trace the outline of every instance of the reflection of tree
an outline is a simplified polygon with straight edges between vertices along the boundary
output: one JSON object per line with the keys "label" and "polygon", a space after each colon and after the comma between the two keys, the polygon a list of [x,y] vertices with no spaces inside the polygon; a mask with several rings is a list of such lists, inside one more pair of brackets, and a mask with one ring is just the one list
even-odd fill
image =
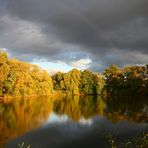
{"label": "reflection of tree", "polygon": [[67,98],[66,96],[64,99],[55,101],[54,104],[53,110],[58,114],[60,115],[65,114],[67,115],[72,119],[76,121],[78,121],[81,117],[86,118],[86,119],[91,117],[95,115],[103,115],[103,112],[105,105],[102,99],[99,97],[87,95],[88,96],[70,96]]}
{"label": "reflection of tree", "polygon": [[86,118],[90,118],[91,116],[98,115],[103,115],[103,113],[105,106],[103,99],[102,100],[101,96],[85,96],[80,97],[79,103],[80,103],[82,117],[83,116]]}
{"label": "reflection of tree", "polygon": [[5,143],[6,141],[33,129],[38,127],[42,124],[47,120],[49,115],[52,110],[52,99],[48,98],[42,98],[28,99],[24,98],[26,99],[21,99],[10,104],[4,105],[6,104],[0,104],[0,143]]}
{"label": "reflection of tree", "polygon": [[81,116],[79,110],[80,112],[79,105],[79,96],[72,96],[70,97],[66,98],[68,97],[66,97],[61,100],[57,100],[54,102],[53,111],[57,113],[59,115],[65,114],[69,116],[70,117],[75,120],[79,120],[79,119]]}
{"label": "reflection of tree", "polygon": [[9,104],[0,104],[0,144],[6,143],[7,140],[14,138],[24,133],[40,126],[48,119],[49,114],[53,111],[59,115],[66,115],[74,121],[78,121],[83,118],[88,119],[92,117],[97,115],[102,116],[107,116],[107,118],[113,122],[117,122],[123,120],[128,120],[136,122],[147,122],[148,109],[147,98],[127,96],[107,96],[107,98],[103,98],[100,96],[94,96],[90,95],[84,96],[80,96],[68,96],[64,98],[58,99],[45,98],[23,99],[19,99]]}
{"label": "reflection of tree", "polygon": [[136,122],[146,122],[147,120],[148,112],[148,108],[147,99],[146,97],[134,96],[108,96],[106,99],[107,108],[106,115],[107,116],[109,120],[116,122],[122,120],[128,120]]}
{"label": "reflection of tree", "polygon": [[140,98],[131,96],[108,96],[107,98],[103,98],[100,96],[93,96],[89,95],[85,96],[69,96],[64,98],[60,100],[55,100],[53,110],[59,115],[67,114],[72,120],[78,121],[82,118],[88,119],[89,118],[96,115],[103,116],[107,116],[108,119],[113,122],[117,122],[123,120],[127,120],[137,122],[146,122],[147,120],[148,110],[148,106],[146,102],[146,98]]}

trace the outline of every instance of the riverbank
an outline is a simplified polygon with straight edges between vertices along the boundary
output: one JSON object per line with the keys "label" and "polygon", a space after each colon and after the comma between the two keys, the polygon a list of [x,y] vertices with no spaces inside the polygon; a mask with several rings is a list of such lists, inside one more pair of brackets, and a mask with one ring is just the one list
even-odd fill
{"label": "riverbank", "polygon": [[6,104],[10,103],[16,99],[22,99],[20,98],[30,99],[42,97],[50,97],[55,99],[56,97],[56,99],[59,98],[67,96],[67,94],[66,93],[58,92],[54,92],[53,94],[43,95],[38,95],[34,94],[36,95],[32,95],[26,96],[28,95],[20,96],[12,96],[8,95],[1,97],[0,98],[0,103],[2,103]]}

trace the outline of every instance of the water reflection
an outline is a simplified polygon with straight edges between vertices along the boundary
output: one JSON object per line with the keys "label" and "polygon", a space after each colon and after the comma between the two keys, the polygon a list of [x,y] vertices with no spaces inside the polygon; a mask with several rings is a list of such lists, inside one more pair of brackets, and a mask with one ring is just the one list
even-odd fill
{"label": "water reflection", "polygon": [[57,114],[59,115],[66,114],[67,116],[75,121],[79,121],[82,117],[83,118],[87,119],[93,117],[93,116],[98,115],[103,116],[105,107],[106,107],[105,103],[101,97],[99,96],[68,96],[70,97],[66,97],[61,100],[58,100],[54,102],[53,111]]}
{"label": "water reflection", "polygon": [[126,120],[134,122],[147,122],[148,120],[148,105],[147,96],[143,97],[139,96],[114,96],[110,97],[110,96],[106,98],[107,112],[106,111],[105,116],[107,116],[107,118],[113,122],[117,122],[119,121]]}
{"label": "water reflection", "polygon": [[123,96],[119,97],[115,96],[109,96],[105,98],[104,98],[100,96],[73,96],[71,97],[66,97],[60,100],[55,101],[53,106],[53,110],[56,114],[61,115],[65,114],[70,118],[75,121],[78,121],[83,118],[86,119],[92,118],[92,117],[97,115],[102,116],[104,116],[109,120],[113,122],[118,122],[122,120],[127,120],[135,122],[147,122],[148,120],[148,108],[147,97],[131,96]]}
{"label": "water reflection", "polygon": [[[26,146],[27,145],[31,145],[31,148],[81,148],[85,147],[86,148],[96,148],[100,147],[105,148],[111,148],[111,146],[108,142],[109,139],[107,137],[110,133],[114,138],[110,140],[116,139],[116,143],[119,143],[120,147],[118,148],[124,148],[126,147],[120,145],[123,141],[127,141],[130,139],[136,139],[137,135],[142,135],[143,132],[148,132],[148,127],[146,124],[142,123],[138,124],[136,123],[122,122],[115,124],[113,124],[104,118],[102,117],[93,117],[95,118],[91,119],[91,124],[82,124],[78,122],[74,122],[70,121],[58,123],[51,123],[49,124],[43,128],[30,132],[20,137],[15,140],[8,143],[7,148],[16,148],[16,144],[24,142]],[[133,148],[135,147],[134,145]]]}
{"label": "water reflection", "polygon": [[[34,129],[39,129],[39,131],[31,136],[38,136],[35,134],[41,134],[44,138],[44,134],[51,139],[63,140],[62,138],[50,135],[53,133],[56,135],[62,130],[61,136],[63,136],[69,132],[69,129],[75,138],[82,132],[84,137],[85,132],[83,131],[88,131],[88,125],[91,130],[91,135],[94,130],[97,126],[97,130],[102,129],[112,129],[113,125],[116,132],[118,125],[119,125],[121,131],[132,127],[135,122],[136,126],[134,127],[141,127],[145,132],[145,127],[147,127],[148,115],[148,109],[147,98],[143,97],[115,96],[102,97],[100,96],[68,96],[63,98],[49,98],[19,99],[9,104],[0,104],[0,148],[11,139],[14,139],[19,136]],[[34,143],[38,142],[36,140],[31,138],[29,132],[29,139],[35,140]],[[123,127],[125,120],[129,122]],[[45,139],[43,138],[40,142],[42,143]],[[15,145],[19,141],[15,140]],[[90,138],[89,132],[87,134]],[[97,137],[93,138],[97,140]],[[97,134],[98,138],[100,136]],[[80,132],[78,135],[78,131]],[[31,143],[34,141],[30,141]],[[95,134],[92,135],[95,136]]]}
{"label": "water reflection", "polygon": [[52,99],[42,98],[28,99],[24,98],[26,99],[19,99],[9,104],[0,104],[0,144],[2,145],[8,141],[8,140],[16,137],[33,129],[40,127],[40,125],[47,121],[50,113],[52,112],[52,108],[53,102],[52,104]]}

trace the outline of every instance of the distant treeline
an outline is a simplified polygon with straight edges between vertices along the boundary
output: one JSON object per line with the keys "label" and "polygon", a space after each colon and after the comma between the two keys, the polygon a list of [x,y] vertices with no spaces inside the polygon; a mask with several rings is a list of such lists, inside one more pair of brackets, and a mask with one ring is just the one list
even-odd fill
{"label": "distant treeline", "polygon": [[60,90],[64,92],[66,92],[74,94],[100,94],[104,93],[121,94],[137,93],[143,95],[148,95],[148,65],[142,66],[129,66],[124,68],[120,68],[113,64],[108,67],[103,73],[95,73],[88,70],[80,71],[76,69],[74,69],[67,73],[63,73],[59,72],[52,76],[54,89],[56,90]]}
{"label": "distant treeline", "polygon": [[110,65],[103,73],[106,79],[105,82],[105,87],[108,93],[109,92],[115,94],[133,94],[148,95],[148,65],[142,66],[130,66],[122,68],[120,68],[115,65]]}
{"label": "distant treeline", "polygon": [[115,65],[111,65],[102,73],[95,73],[88,70],[81,71],[76,69],[74,69],[66,73],[59,72],[55,74],[51,78],[46,71],[42,70],[38,66],[30,64],[13,59],[8,59],[6,53],[0,51],[0,97],[7,96],[23,96],[42,95],[46,95],[53,94],[54,90],[64,93],[73,94],[82,94],[91,95],[106,94],[111,93],[113,94],[138,93],[142,95],[148,95],[148,65],[142,66],[129,66],[124,68],[120,68]]}

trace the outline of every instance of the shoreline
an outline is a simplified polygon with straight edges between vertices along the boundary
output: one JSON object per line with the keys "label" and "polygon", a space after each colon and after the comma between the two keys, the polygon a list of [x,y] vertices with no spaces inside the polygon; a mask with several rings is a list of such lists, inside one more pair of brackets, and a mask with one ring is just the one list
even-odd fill
{"label": "shoreline", "polygon": [[[3,104],[11,103],[13,100],[18,99],[27,98],[25,99],[32,98],[47,97],[52,97],[57,99],[58,97],[62,98],[60,97],[73,96],[109,96],[113,95],[109,93],[104,95],[102,94],[87,94],[81,93],[77,94],[73,94],[66,92],[55,91],[53,94],[42,95],[38,95],[34,94],[36,95],[32,95],[16,96],[7,95],[3,96],[0,96],[0,103],[5,103]],[[138,95],[146,97],[148,95],[139,94]],[[125,95],[122,94],[122,97],[128,96],[126,95],[128,94],[123,94]],[[133,96],[135,96],[135,94],[130,94]],[[119,94],[118,95],[116,94],[113,96],[118,96]]]}
{"label": "shoreline", "polygon": [[65,93],[57,92],[56,92],[52,94],[42,95],[29,95],[19,96],[15,96],[7,95],[2,97],[1,95],[0,99],[0,103],[5,103],[3,104],[11,103],[13,100],[18,99],[26,98],[26,99],[30,98],[30,99],[42,97],[54,97],[52,98],[59,97],[63,97],[67,95]]}

